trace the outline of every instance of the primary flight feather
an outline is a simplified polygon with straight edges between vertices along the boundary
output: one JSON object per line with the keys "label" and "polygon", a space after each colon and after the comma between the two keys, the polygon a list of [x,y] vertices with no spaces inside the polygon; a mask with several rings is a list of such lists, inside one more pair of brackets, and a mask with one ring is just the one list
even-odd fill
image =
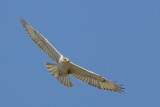
{"label": "primary flight feather", "polygon": [[97,74],[87,70],[73,63],[68,59],[70,58],[65,57],[58,52],[49,42],[46,38],[45,38],[26,21],[25,22],[24,18],[20,18],[20,21],[23,26],[33,41],[57,64],[47,63],[46,61],[45,66],[46,64],[47,68],[52,75],[53,76],[61,83],[66,86],[69,87],[73,87],[72,83],[69,77],[69,73],[70,74],[74,77],[84,82],[89,84],[89,85],[97,87],[100,89],[117,92],[122,93],[120,92],[124,92],[123,89],[125,89],[121,87],[121,85],[116,84],[113,82],[109,80],[108,80],[101,76]]}

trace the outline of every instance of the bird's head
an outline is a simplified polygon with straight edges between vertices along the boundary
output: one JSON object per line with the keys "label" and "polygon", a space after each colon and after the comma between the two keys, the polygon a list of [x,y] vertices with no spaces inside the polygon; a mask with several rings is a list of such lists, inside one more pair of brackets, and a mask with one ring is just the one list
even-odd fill
{"label": "bird's head", "polygon": [[63,57],[62,61],[66,63],[70,61],[69,58],[65,57]]}

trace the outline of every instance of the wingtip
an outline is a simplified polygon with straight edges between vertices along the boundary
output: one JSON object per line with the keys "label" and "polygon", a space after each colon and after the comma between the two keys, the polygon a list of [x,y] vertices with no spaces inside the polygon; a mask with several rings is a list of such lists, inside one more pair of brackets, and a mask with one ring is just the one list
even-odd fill
{"label": "wingtip", "polygon": [[118,81],[112,81],[112,84],[113,82],[116,87],[115,90],[112,91],[117,92],[121,94],[124,93],[124,89],[126,89],[122,86],[125,86],[123,84],[119,84],[115,83]]}
{"label": "wingtip", "polygon": [[24,27],[27,23],[28,24],[24,17],[22,17],[20,18],[20,22]]}
{"label": "wingtip", "polygon": [[124,93],[124,89],[126,88],[122,87],[124,85],[120,84],[121,85],[117,84],[114,84],[116,85],[116,89],[115,92],[117,92],[121,94]]}

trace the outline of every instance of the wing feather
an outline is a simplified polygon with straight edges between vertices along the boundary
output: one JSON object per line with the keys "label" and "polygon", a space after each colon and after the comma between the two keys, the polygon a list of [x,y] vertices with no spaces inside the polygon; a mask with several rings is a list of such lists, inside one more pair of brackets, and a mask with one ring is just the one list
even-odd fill
{"label": "wing feather", "polygon": [[54,61],[58,63],[59,60],[62,56],[49,42],[46,38],[42,37],[44,36],[42,35],[36,30],[26,21],[22,18],[20,18],[20,20],[23,26],[31,38],[44,52]]}
{"label": "wing feather", "polygon": [[85,69],[79,66],[72,63],[71,66],[70,70],[69,68],[69,73],[74,77],[84,82],[89,84],[90,85],[97,87],[100,89],[111,91],[120,92],[118,93],[125,92],[121,89],[125,89],[119,86],[121,85],[115,84],[115,83],[111,81],[106,79],[99,75]]}

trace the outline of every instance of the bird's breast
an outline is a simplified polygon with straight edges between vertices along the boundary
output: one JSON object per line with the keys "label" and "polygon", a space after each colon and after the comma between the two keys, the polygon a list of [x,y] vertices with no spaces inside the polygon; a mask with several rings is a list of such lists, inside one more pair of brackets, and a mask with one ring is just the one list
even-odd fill
{"label": "bird's breast", "polygon": [[59,61],[61,62],[57,63],[57,68],[58,66],[59,71],[64,72],[68,72],[69,68],[70,68],[70,64],[68,63],[62,62],[64,61]]}

